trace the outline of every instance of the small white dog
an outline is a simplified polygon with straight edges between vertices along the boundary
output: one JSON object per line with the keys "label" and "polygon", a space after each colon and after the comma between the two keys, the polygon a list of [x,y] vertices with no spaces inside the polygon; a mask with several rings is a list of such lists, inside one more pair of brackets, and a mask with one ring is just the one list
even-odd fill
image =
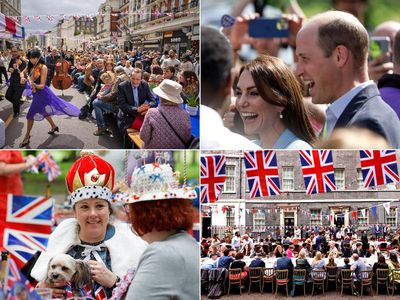
{"label": "small white dog", "polygon": [[90,273],[90,269],[87,263],[81,260],[76,260],[70,256],[66,254],[60,254],[55,256],[49,261],[47,271],[47,275],[46,282],[49,284],[54,284],[55,282],[66,281],[71,283],[71,289],[74,294],[79,292],[85,286],[91,289],[92,283]]}

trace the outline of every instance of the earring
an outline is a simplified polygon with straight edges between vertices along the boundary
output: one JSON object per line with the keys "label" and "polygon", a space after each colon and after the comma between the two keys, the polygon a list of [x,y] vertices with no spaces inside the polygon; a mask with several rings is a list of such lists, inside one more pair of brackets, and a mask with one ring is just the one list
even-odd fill
{"label": "earring", "polygon": [[280,119],[283,119],[282,111],[279,116]]}

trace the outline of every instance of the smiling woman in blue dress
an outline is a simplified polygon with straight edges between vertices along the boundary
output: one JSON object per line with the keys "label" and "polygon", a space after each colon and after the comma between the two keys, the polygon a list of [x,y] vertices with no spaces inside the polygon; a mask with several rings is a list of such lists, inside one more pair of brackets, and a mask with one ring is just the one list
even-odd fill
{"label": "smiling woman in blue dress", "polygon": [[255,142],[263,148],[274,149],[310,149],[315,139],[315,134],[307,115],[304,105],[300,86],[293,73],[280,59],[270,56],[262,56],[251,61],[245,65],[240,74],[239,80],[235,91],[237,96],[236,103],[236,107],[239,112],[244,124],[244,129],[246,134],[252,136],[257,136],[258,138]]}

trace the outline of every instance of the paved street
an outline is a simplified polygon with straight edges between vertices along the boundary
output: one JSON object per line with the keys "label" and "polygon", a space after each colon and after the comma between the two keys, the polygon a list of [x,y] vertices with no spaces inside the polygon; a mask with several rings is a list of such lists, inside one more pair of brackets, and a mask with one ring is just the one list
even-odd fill
{"label": "paved street", "polygon": [[[45,120],[39,122],[35,122],[31,134],[31,139],[30,144],[25,148],[30,149],[83,149],[122,148],[121,143],[112,135],[106,135],[99,137],[92,135],[96,128],[96,124],[94,119],[79,120],[77,117],[60,116],[56,116],[52,118],[61,131],[52,136],[47,133],[50,129],[49,123]],[[26,113],[28,112],[31,100],[23,103],[21,107],[21,115],[17,118],[12,120],[6,130],[6,144],[4,148],[18,148],[23,139],[26,129]],[[79,108],[83,106],[86,102],[86,98],[84,94],[79,93],[76,89],[72,87],[64,91],[63,99],[73,104]],[[12,113],[12,104],[5,99],[0,102],[0,118],[7,120]],[[59,96],[62,94],[60,90],[55,90],[52,86],[52,90]],[[6,87],[0,91],[4,95],[6,91]],[[113,124],[113,129],[116,128],[116,124]]]}

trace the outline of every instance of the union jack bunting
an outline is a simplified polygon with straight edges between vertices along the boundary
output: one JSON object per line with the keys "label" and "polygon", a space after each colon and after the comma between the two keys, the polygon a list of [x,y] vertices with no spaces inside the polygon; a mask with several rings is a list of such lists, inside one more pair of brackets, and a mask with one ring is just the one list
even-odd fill
{"label": "union jack bunting", "polygon": [[201,156],[201,179],[200,177],[201,184],[201,203],[212,203],[218,200],[219,195],[225,182],[226,178],[225,166],[226,162],[225,156],[221,155],[216,155],[212,156]]}
{"label": "union jack bunting", "polygon": [[5,280],[5,287],[4,291],[7,296],[6,299],[12,300],[19,299],[17,293],[19,293],[23,290],[27,291],[29,295],[27,298],[33,300],[40,300],[41,298],[36,292],[34,288],[18,268],[16,262],[11,258],[9,258],[6,263]]}
{"label": "union jack bunting", "polygon": [[361,169],[365,188],[387,184],[392,182],[396,182],[400,181],[398,173],[397,163],[397,159],[395,150],[360,150],[360,155]]}
{"label": "union jack bunting", "polygon": [[53,21],[54,19],[55,18],[51,15],[48,15],[47,17],[48,21]]}
{"label": "union jack bunting", "polygon": [[54,160],[50,153],[46,150],[45,149],[38,157],[38,162],[41,164],[42,170],[47,176],[48,177],[48,181],[52,181],[61,174],[61,173],[60,169],[58,165]]}
{"label": "union jack bunting", "polygon": [[250,194],[251,198],[261,197],[274,195],[278,195],[282,192],[280,191],[279,176],[276,155],[275,151],[269,150],[259,150],[255,151],[249,151],[244,152],[245,163],[246,173],[248,180],[250,190]]}
{"label": "union jack bunting", "polygon": [[336,191],[336,188],[334,176],[334,170],[332,158],[332,150],[302,150],[299,151],[302,168],[306,190],[306,194],[311,195],[309,194],[323,193],[327,192]]}
{"label": "union jack bunting", "polygon": [[38,251],[44,251],[47,246],[48,237],[51,232],[52,204],[53,200],[43,197],[19,196],[3,194],[0,197],[0,223],[0,247],[7,249],[20,267],[24,264]]}

